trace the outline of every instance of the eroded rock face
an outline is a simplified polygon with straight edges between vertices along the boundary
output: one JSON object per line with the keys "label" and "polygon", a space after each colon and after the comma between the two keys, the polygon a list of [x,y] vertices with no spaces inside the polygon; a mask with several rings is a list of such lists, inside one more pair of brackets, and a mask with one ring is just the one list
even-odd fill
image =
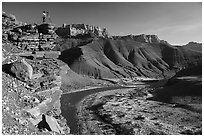
{"label": "eroded rock face", "polygon": [[160,40],[157,35],[147,35],[143,34],[141,35],[133,36],[133,39],[139,42],[152,43],[160,43]]}
{"label": "eroded rock face", "polygon": [[139,35],[134,35],[130,34],[132,35],[120,36],[113,36],[113,38],[117,40],[118,39],[122,39],[120,38],[125,39],[130,39],[138,42],[145,43],[150,43],[154,44],[163,43],[168,43],[166,41],[162,40],[159,39],[157,35],[147,35],[143,34]]}
{"label": "eroded rock face", "polygon": [[108,38],[112,38],[111,37],[108,33],[106,28],[102,28],[97,26],[82,24],[71,24],[69,25],[63,25],[63,27],[58,28],[56,31],[56,32],[58,35],[63,37],[68,36],[72,36],[83,35],[87,34],[93,36]]}
{"label": "eroded rock face", "polygon": [[14,29],[10,31],[20,34],[24,34],[22,33],[26,34],[24,33],[30,33],[35,34],[37,31],[37,25],[35,24],[29,24],[27,25],[23,25],[13,28]]}

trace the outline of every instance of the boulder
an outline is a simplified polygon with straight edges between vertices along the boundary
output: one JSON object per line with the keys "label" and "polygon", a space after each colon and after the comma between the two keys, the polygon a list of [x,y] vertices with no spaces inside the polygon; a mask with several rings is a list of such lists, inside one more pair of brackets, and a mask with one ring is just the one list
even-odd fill
{"label": "boulder", "polygon": [[28,68],[23,62],[17,61],[18,62],[14,62],[11,66],[11,73],[13,73],[15,77],[22,81],[27,81],[29,78],[29,72]]}

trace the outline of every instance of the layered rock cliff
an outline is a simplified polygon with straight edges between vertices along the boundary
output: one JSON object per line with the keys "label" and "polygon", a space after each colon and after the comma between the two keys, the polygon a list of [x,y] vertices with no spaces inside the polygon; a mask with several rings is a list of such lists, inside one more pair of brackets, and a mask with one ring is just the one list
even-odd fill
{"label": "layered rock cliff", "polygon": [[149,35],[141,34],[143,35],[134,36],[134,40],[141,42],[150,43],[160,43],[160,40],[157,35]]}
{"label": "layered rock cliff", "polygon": [[165,41],[164,40],[160,40],[157,35],[147,35],[143,34],[139,35],[134,35],[130,34],[132,35],[121,36],[117,36],[113,38],[116,39],[130,39],[138,42],[145,43],[152,43],[156,44],[161,43],[165,43]]}
{"label": "layered rock cliff", "polygon": [[[3,51],[2,70],[2,133],[12,135],[36,135],[53,134],[70,134],[69,128],[66,124],[66,120],[62,117],[60,109],[60,98],[62,93],[61,86],[61,78],[60,73],[62,65],[61,61],[54,59],[53,55],[43,52],[43,57],[34,59],[31,57],[33,54],[30,52],[26,52],[26,49],[22,46],[26,46],[30,48],[38,49],[38,45],[40,44],[42,49],[44,43],[46,47],[53,46],[52,40],[53,42],[52,32],[50,35],[50,30],[54,29],[48,24],[35,25],[31,24],[22,24],[17,21],[14,16],[3,13],[2,18],[3,33],[2,50]],[[39,38],[37,34],[42,33],[43,38]],[[40,54],[34,52],[35,56],[37,56]]]}
{"label": "layered rock cliff", "polygon": [[56,32],[59,36],[64,37],[74,36],[85,35],[89,35],[95,37],[111,38],[111,35],[109,35],[106,28],[102,28],[97,26],[92,25],[80,24],[72,24],[68,25],[63,25],[63,27],[61,27],[57,28]]}

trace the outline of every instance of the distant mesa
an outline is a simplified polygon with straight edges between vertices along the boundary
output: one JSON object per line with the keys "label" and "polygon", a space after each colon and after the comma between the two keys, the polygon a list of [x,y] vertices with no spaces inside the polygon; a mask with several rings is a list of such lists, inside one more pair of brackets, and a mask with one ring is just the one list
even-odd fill
{"label": "distant mesa", "polygon": [[189,49],[197,51],[202,52],[202,43],[192,42],[187,43],[189,44],[183,45],[183,46]]}
{"label": "distant mesa", "polygon": [[133,39],[140,42],[151,43],[160,43],[160,40],[157,35],[148,35],[142,34],[140,35],[134,36]]}
{"label": "distant mesa", "polygon": [[73,24],[65,25],[65,24],[61,27],[57,28],[56,33],[58,35],[62,37],[67,37],[71,36],[74,37],[82,35],[88,35],[94,37],[100,37],[107,38],[111,38],[112,36],[108,33],[106,28],[102,28],[97,26],[92,25],[80,24]]}
{"label": "distant mesa", "polygon": [[61,37],[65,37],[65,38],[70,36],[73,37],[85,35],[90,35],[88,36],[94,37],[111,38],[109,39],[115,38],[113,39],[124,38],[122,39],[128,38],[132,39],[138,42],[147,43],[155,43],[153,44],[160,43],[167,43],[166,41],[162,40],[159,39],[157,35],[147,35],[143,34],[139,35],[135,35],[119,36],[111,36],[108,32],[106,28],[102,28],[97,26],[82,24],[73,24],[67,25],[63,24],[63,26],[56,29],[56,34]]}
{"label": "distant mesa", "polygon": [[130,34],[132,35],[120,36],[113,36],[115,40],[116,39],[130,39],[138,42],[145,43],[151,43],[156,44],[161,43],[168,44],[168,42],[163,40],[160,40],[157,35],[148,35],[142,34],[138,35],[134,35]]}

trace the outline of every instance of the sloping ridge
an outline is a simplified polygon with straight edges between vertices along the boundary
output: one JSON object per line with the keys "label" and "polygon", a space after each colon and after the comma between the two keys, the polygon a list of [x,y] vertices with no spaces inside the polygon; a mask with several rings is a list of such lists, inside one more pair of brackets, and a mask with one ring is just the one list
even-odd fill
{"label": "sloping ridge", "polygon": [[202,53],[180,47],[174,47],[167,43],[148,43],[138,42],[133,39],[115,39],[117,40],[110,39],[98,38],[87,44],[83,46],[71,48],[67,50],[62,51],[60,58],[63,61],[67,63],[72,70],[80,74],[91,76],[95,78],[106,78],[129,77],[137,76],[156,77],[164,77],[172,75],[175,72],[192,65],[196,66],[202,62]]}
{"label": "sloping ridge", "polygon": [[192,42],[187,43],[189,44],[183,45],[183,47],[193,50],[197,51],[202,52],[202,43]]}

